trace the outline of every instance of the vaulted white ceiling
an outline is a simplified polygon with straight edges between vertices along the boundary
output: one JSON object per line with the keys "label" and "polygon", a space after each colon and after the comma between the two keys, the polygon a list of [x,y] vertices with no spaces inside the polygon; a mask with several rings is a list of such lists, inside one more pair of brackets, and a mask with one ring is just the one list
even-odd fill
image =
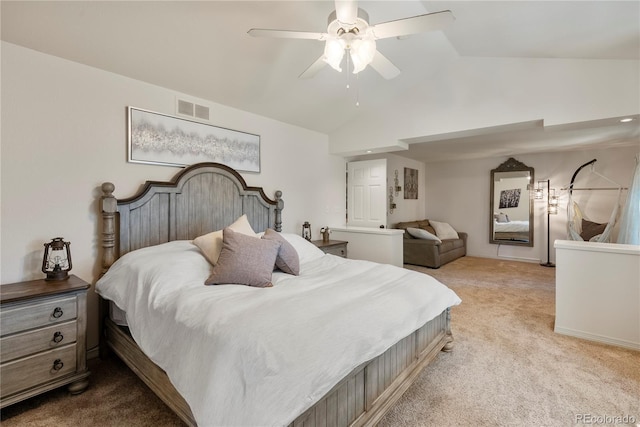
{"label": "vaulted white ceiling", "polygon": [[[402,70],[402,75],[387,81],[369,68],[355,76],[326,67],[311,80],[298,79],[299,75],[323,53],[323,43],[311,40],[253,38],[246,34],[251,27],[325,32],[328,16],[334,9],[334,1],[69,1],[4,1],[1,5],[2,40],[171,89],[190,95],[329,134],[364,115],[370,114],[427,78],[437,75],[440,61],[458,57],[513,58],[558,58],[633,61],[640,61],[640,1],[360,1],[359,6],[367,11],[372,24],[443,10],[451,10],[456,18],[454,24],[446,30],[378,41],[378,49]],[[638,119],[622,128],[614,117],[566,126],[542,133],[538,125],[483,129],[473,132],[413,138],[405,155],[420,159],[426,143],[430,144],[429,161],[447,159],[462,149],[468,156],[493,155],[506,151],[496,135],[521,142],[521,147],[511,148],[510,153],[539,151],[546,146],[574,148],[588,135],[591,143],[604,144],[613,140],[618,144],[638,143],[640,125]],[[550,142],[564,138],[564,143]]]}

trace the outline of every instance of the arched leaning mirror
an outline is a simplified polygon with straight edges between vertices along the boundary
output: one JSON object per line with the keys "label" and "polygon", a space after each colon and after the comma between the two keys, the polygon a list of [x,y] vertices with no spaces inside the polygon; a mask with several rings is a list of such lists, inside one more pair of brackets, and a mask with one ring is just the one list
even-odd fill
{"label": "arched leaning mirror", "polygon": [[510,158],[491,172],[490,209],[490,243],[499,244],[527,246],[533,246],[533,208],[532,185],[535,181],[533,168],[529,167],[513,158]]}

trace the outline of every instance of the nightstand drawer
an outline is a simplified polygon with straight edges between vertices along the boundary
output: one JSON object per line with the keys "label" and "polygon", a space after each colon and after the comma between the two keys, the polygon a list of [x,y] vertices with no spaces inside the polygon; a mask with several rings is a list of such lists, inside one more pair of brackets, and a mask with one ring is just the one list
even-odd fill
{"label": "nightstand drawer", "polygon": [[64,347],[37,354],[33,356],[17,360],[0,365],[0,376],[2,380],[0,387],[0,393],[2,397],[5,397],[19,391],[50,381],[55,380],[67,374],[76,372],[76,344],[71,344]]}
{"label": "nightstand drawer", "polygon": [[346,258],[348,257],[347,249],[348,241],[331,240],[327,241],[319,240],[310,241],[325,253]]}
{"label": "nightstand drawer", "polygon": [[325,248],[323,249],[326,254],[330,254],[346,258],[347,256],[347,250],[346,245],[343,245],[339,246]]}
{"label": "nightstand drawer", "polygon": [[76,296],[69,296],[64,298],[42,299],[25,304],[19,304],[12,307],[3,307],[0,313],[0,331],[2,336],[39,327],[71,320],[77,318],[77,305]]}
{"label": "nightstand drawer", "polygon": [[61,347],[76,341],[77,331],[77,322],[74,320],[68,322],[50,326],[44,328],[16,334],[4,337],[0,339],[0,358],[3,363],[21,357],[35,353]]}

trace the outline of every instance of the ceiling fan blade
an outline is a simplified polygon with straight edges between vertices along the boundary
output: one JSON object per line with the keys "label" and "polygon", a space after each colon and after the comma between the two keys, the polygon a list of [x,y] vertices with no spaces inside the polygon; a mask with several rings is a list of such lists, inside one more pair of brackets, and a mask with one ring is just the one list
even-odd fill
{"label": "ceiling fan blade", "polygon": [[324,61],[324,55],[322,55],[303,72],[299,77],[299,78],[306,79],[314,77],[322,68],[328,64]]}
{"label": "ceiling fan blade", "polygon": [[336,17],[338,21],[344,24],[355,24],[358,16],[358,6],[356,0],[336,0],[335,5]]}
{"label": "ceiling fan blade", "polygon": [[388,80],[397,77],[401,71],[388,59],[377,50],[372,61],[369,65],[375,70],[383,77]]}
{"label": "ceiling fan blade", "polygon": [[378,24],[370,27],[376,39],[382,39],[386,38],[404,36],[430,31],[444,29],[454,21],[454,17],[450,10],[437,12]]}
{"label": "ceiling fan blade", "polygon": [[298,39],[306,39],[321,40],[325,40],[327,35],[326,33],[308,32],[297,31],[283,30],[261,29],[254,29],[249,29],[248,34],[255,37],[289,38]]}

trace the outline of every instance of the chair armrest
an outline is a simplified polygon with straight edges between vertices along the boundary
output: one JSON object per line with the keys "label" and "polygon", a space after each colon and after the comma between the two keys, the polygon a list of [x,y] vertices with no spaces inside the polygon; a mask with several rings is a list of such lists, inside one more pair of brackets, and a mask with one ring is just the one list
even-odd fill
{"label": "chair armrest", "polygon": [[465,248],[467,244],[468,234],[465,232],[458,232],[459,237],[464,240]]}

